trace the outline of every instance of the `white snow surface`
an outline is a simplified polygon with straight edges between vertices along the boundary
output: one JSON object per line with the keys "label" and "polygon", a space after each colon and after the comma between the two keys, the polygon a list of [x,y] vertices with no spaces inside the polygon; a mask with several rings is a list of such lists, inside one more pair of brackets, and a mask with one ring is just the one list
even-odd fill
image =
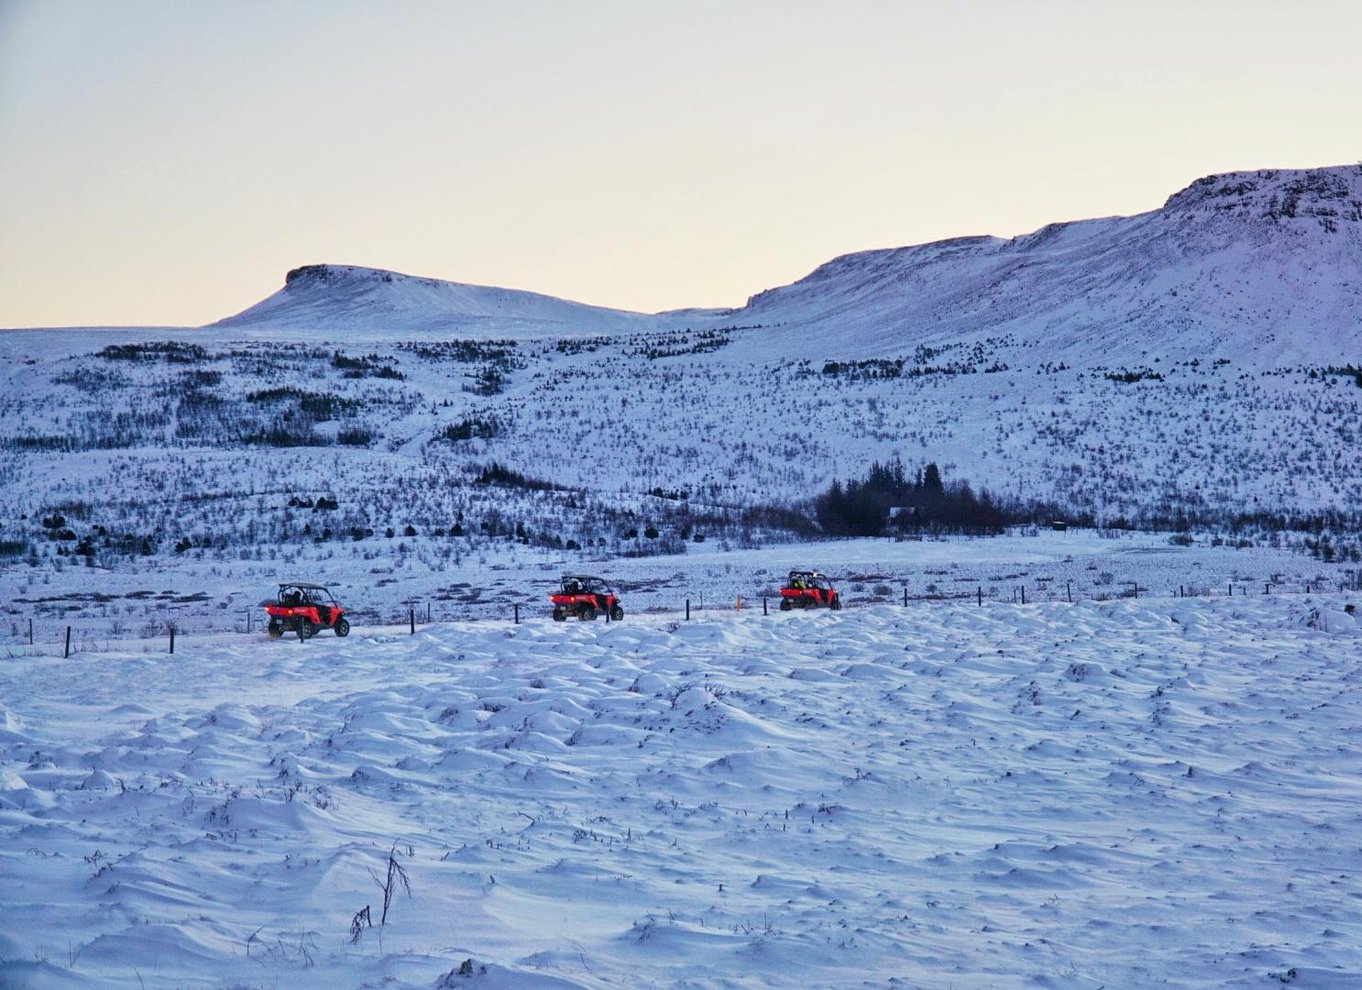
{"label": "white snow surface", "polygon": [[613,333],[675,328],[728,311],[700,310],[648,315],[584,304],[526,291],[458,283],[357,266],[318,263],[289,271],[283,289],[239,314],[211,324],[221,328],[254,327],[314,329],[324,325],[334,330],[368,332],[394,327],[404,332],[440,331],[475,337],[491,327],[494,333],[521,336],[574,333],[584,325]]}
{"label": "white snow surface", "polygon": [[[1362,695],[1358,689],[1362,637],[1347,594],[1244,595],[1065,602],[879,601],[816,614],[709,607],[691,616],[633,609],[623,623],[552,623],[544,613],[406,627],[358,625],[348,639],[190,633],[176,642],[112,641],[95,653],[9,648],[0,676],[0,986],[33,988],[860,987],[1354,987],[1362,985]],[[923,545],[936,557],[1023,568],[1060,558],[1058,538]],[[844,544],[848,560],[865,560],[886,543]],[[690,555],[669,563],[701,574],[716,558]],[[390,860],[396,866],[385,925],[380,923]],[[1210,550],[1180,549],[1189,568]]]}

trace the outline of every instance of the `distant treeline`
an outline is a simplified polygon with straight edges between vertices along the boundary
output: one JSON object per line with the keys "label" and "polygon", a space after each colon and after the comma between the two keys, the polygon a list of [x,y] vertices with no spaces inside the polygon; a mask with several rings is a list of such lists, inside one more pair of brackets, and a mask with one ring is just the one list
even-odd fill
{"label": "distant treeline", "polygon": [[910,475],[899,461],[873,463],[864,478],[847,482],[836,480],[814,502],[816,518],[826,534],[845,536],[880,536],[898,532],[945,532],[984,535],[1001,533],[1007,526],[1037,521],[1041,517],[1057,518],[1053,510],[1044,506],[1026,506],[998,501],[984,488],[976,492],[966,480],[946,484],[936,463],[930,463]]}

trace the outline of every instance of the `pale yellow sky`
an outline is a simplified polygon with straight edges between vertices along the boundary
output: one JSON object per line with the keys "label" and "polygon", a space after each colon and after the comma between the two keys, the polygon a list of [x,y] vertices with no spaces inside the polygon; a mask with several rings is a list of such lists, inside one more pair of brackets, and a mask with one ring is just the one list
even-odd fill
{"label": "pale yellow sky", "polygon": [[280,288],[287,269],[316,262],[367,265],[449,280],[533,290],[579,301],[639,310],[741,305],[750,294],[795,280],[837,254],[970,234],[1017,235],[1053,221],[1145,212],[1200,175],[1240,169],[1337,165],[1362,160],[1357,94],[1362,93],[1362,2],[1237,0],[870,2],[742,2],[238,0],[217,4],[156,0],[0,0],[0,327],[84,325],[198,325],[235,313]]}

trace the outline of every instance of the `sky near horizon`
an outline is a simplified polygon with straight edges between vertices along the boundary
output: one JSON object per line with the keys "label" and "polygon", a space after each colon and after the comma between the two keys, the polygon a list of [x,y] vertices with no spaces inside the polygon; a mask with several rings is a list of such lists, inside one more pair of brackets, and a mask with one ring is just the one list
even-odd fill
{"label": "sky near horizon", "polygon": [[578,301],[646,312],[690,306],[740,306],[751,294],[796,280],[835,255],[973,234],[1018,235],[1055,221],[1146,212],[1201,175],[1235,170],[1343,165],[1362,160],[1357,98],[1362,91],[1362,4],[1352,0],[1147,0],[1137,3],[1078,0],[850,0],[841,4],[767,0],[435,2],[431,0],[239,0],[224,4],[147,0],[0,0],[0,327],[204,324],[236,313],[279,289],[289,268],[320,262],[372,266],[420,276],[535,291]]}

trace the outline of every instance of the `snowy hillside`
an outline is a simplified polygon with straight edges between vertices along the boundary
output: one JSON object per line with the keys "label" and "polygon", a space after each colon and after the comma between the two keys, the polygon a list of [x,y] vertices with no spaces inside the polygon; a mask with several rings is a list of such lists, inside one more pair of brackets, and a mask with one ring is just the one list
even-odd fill
{"label": "snowy hillside", "polygon": [[237,315],[217,322],[214,327],[245,329],[317,329],[373,335],[389,331],[399,334],[436,332],[475,337],[489,333],[514,336],[563,335],[590,332],[624,332],[662,328],[688,320],[722,316],[719,311],[693,311],[682,318],[665,314],[650,316],[580,304],[530,292],[462,284],[355,266],[320,264],[296,268],[287,274],[283,289]]}
{"label": "snowy hillside", "polygon": [[9,907],[0,929],[0,985],[44,990],[391,987],[395,990],[718,987],[1108,988],[1355,988],[1362,973],[1358,789],[1360,703],[1353,663],[1360,629],[1339,595],[1321,597],[1158,600],[1019,606],[927,603],[816,614],[731,613],[686,621],[656,617],[619,623],[481,622],[406,630],[359,629],[348,639],[185,638],[173,658],[128,644],[77,658],[14,656],[0,667],[0,877]]}
{"label": "snowy hillside", "polygon": [[0,565],[30,597],[30,580],[56,581],[54,608],[92,612],[71,566],[120,572],[247,560],[263,572],[304,557],[367,565],[393,584],[508,550],[536,553],[569,569],[621,558],[755,547],[819,536],[810,503],[834,481],[859,478],[874,461],[939,466],[944,478],[1071,518],[1185,531],[1182,538],[1292,547],[1356,580],[1362,471],[1355,453],[1362,436],[1362,168],[1243,173],[1200,180],[1148,215],[1060,224],[1012,241],[978,238],[846,256],[731,313],[627,314],[534,295],[337,266],[297,268],[279,294],[212,328],[0,331]]}
{"label": "snowy hillside", "polygon": [[1207,177],[1171,197],[1162,209],[1138,216],[1053,224],[1031,234],[1009,240],[981,237],[850,255],[831,261],[795,284],[755,295],[737,315],[742,323],[782,323],[796,339],[802,332],[837,331],[846,336],[847,357],[875,357],[904,345],[1011,338],[1022,348],[1044,349],[1044,360],[1088,365],[1228,359],[1259,371],[1292,364],[1342,364],[1362,352],[1362,166],[1304,171],[1262,171]]}

